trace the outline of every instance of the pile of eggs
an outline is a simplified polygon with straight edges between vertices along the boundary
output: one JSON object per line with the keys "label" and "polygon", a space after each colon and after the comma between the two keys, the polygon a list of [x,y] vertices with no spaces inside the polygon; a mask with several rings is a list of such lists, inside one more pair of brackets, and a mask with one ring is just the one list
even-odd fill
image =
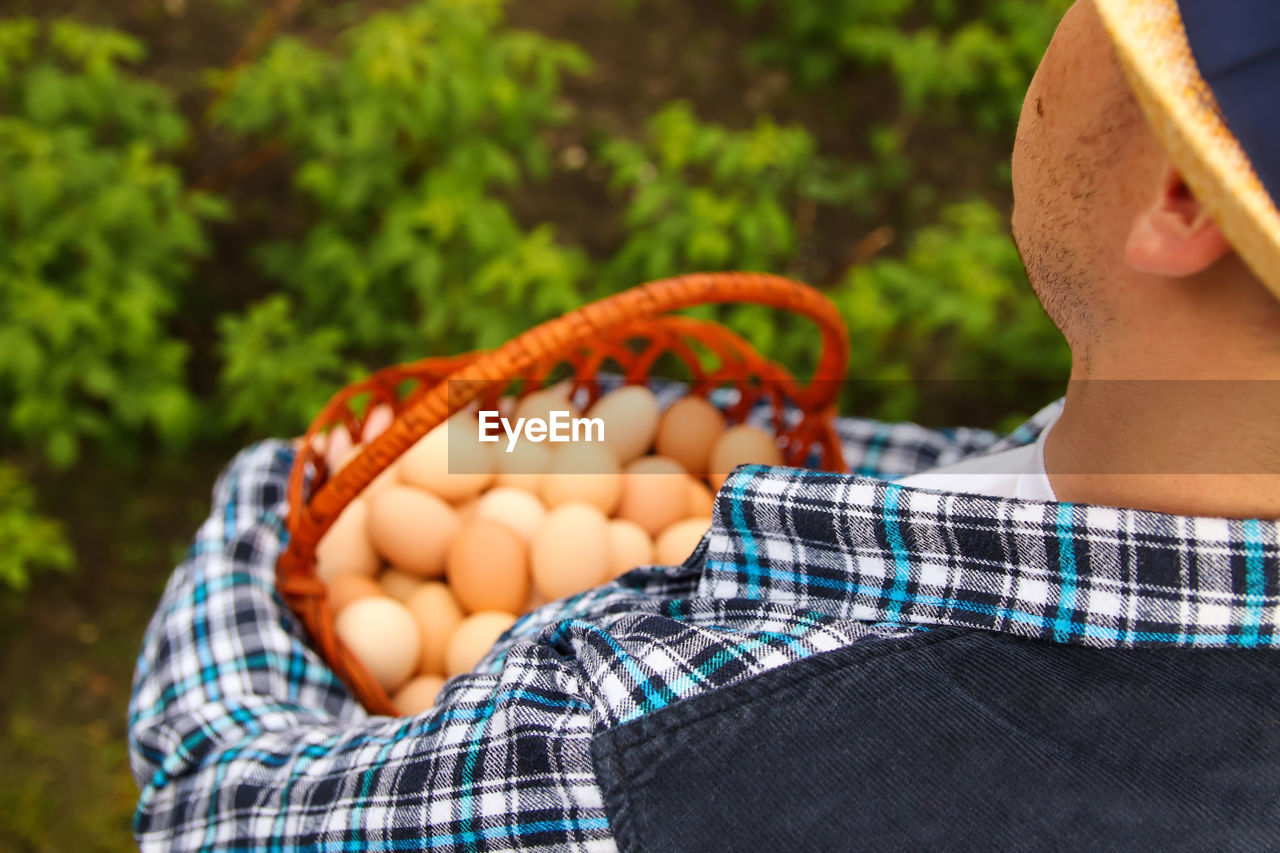
{"label": "pile of eggs", "polygon": [[[782,464],[775,438],[751,425],[728,427],[720,410],[698,396],[682,397],[662,412],[652,391],[634,384],[603,395],[585,415],[603,421],[603,440],[566,443],[519,441],[482,442],[475,411],[462,411],[420,439],[345,509],[316,547],[317,574],[327,588],[338,636],[388,692],[399,712],[412,715],[431,707],[446,678],[471,671],[518,616],[546,602],[582,592],[641,565],[682,563],[700,541],[711,521],[713,494],[734,466],[745,463]],[[580,416],[561,386],[499,403],[505,417],[545,418],[554,410]],[[329,433],[322,448],[332,474],[362,450],[341,426]],[[392,423],[391,409],[380,405],[369,412],[362,438],[372,440]]]}

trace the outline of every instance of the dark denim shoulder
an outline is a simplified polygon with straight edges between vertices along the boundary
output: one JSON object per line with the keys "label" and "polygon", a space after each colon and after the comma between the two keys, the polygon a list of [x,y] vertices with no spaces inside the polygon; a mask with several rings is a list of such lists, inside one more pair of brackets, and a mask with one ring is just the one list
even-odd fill
{"label": "dark denim shoulder", "polygon": [[982,631],[944,628],[902,638],[873,640],[813,657],[679,703],[599,734],[592,746],[613,832],[622,851],[919,850],[1280,850],[1280,650],[1105,650],[1055,644]]}

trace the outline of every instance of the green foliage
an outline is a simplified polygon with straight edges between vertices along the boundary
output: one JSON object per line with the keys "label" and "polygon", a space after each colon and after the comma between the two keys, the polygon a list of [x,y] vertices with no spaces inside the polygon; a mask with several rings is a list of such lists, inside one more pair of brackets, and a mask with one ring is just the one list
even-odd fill
{"label": "green foliage", "polygon": [[557,97],[563,73],[586,71],[587,59],[577,48],[529,33],[502,28],[501,0],[424,0],[400,12],[379,15],[350,30],[332,52],[284,38],[236,80],[216,119],[244,137],[282,139],[296,162],[293,190],[309,211],[310,223],[301,237],[268,245],[260,254],[263,270],[289,294],[252,308],[246,318],[223,321],[224,385],[231,421],[271,430],[299,430],[347,373],[395,361],[497,344],[538,322],[581,304],[587,265],[583,253],[557,244],[549,227],[523,230],[501,193],[548,171],[549,155],[540,133],[567,116]]}
{"label": "green foliage", "polygon": [[[772,15],[771,35],[754,46],[758,60],[788,64],[808,86],[827,84],[848,65],[887,69],[896,82],[905,112],[918,116],[928,110],[931,118],[970,122],[990,131],[1005,130],[1016,121],[1024,91],[1061,15],[1070,4],[1069,0],[981,0],[961,5],[957,0],[780,0],[767,4]],[[745,12],[762,6],[761,0],[733,0]]]}
{"label": "green foliage", "polygon": [[32,575],[43,570],[69,570],[74,563],[74,554],[64,535],[62,524],[41,516],[36,511],[34,492],[16,467],[0,461],[0,599],[6,594],[20,593],[28,587]]}
{"label": "green foliage", "polygon": [[738,131],[699,122],[688,105],[679,101],[666,107],[649,122],[646,142],[615,138],[603,146],[600,154],[611,170],[611,188],[630,196],[624,215],[629,238],[609,264],[608,278],[620,286],[682,272],[736,268],[773,269],[783,265],[795,248],[791,209],[805,179],[814,176],[817,162],[813,138],[801,127],[782,127],[763,117],[752,130]]}
{"label": "green foliage", "polygon": [[40,446],[51,462],[62,467],[74,462],[85,437],[113,449],[149,429],[175,445],[191,437],[197,406],[184,384],[187,346],[166,329],[193,258],[206,248],[201,223],[221,209],[211,198],[184,190],[181,174],[164,159],[184,138],[185,126],[166,90],[125,73],[121,64],[141,58],[141,44],[121,34],[61,21],[44,28],[29,20],[0,21],[0,173],[5,191],[0,194],[0,404],[6,412],[0,431]]}
{"label": "green foliage", "polygon": [[[1037,302],[1003,219],[985,202],[969,202],[946,208],[939,223],[919,230],[902,259],[885,258],[856,269],[831,293],[848,325],[853,343],[850,377],[877,382],[881,417],[912,418],[919,390],[908,379],[1016,382],[1020,380],[1060,379],[1068,373],[1071,360],[1064,340]],[[969,388],[971,393],[986,394],[1000,391],[994,386]],[[867,412],[865,400],[857,411]]]}

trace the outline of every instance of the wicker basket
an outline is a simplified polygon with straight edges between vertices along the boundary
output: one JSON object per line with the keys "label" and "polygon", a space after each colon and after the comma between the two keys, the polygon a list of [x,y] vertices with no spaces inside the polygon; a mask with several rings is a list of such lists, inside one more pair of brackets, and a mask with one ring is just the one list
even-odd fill
{"label": "wicker basket", "polygon": [[[490,405],[519,378],[519,396],[542,386],[555,369],[570,366],[575,387],[584,389],[592,401],[601,393],[595,378],[605,366],[629,383],[644,383],[658,359],[668,354],[685,363],[691,376],[690,393],[704,395],[718,387],[735,387],[741,393],[727,414],[729,421],[741,421],[752,406],[763,399],[773,403],[775,431],[788,464],[803,464],[815,451],[821,468],[839,471],[843,464],[833,428],[834,410],[847,361],[849,336],[832,302],[810,287],[778,276],[752,273],[707,273],[655,281],[590,304],[538,326],[492,351],[424,360],[385,369],[338,392],[310,426],[294,463],[289,484],[289,542],[277,565],[277,585],[286,602],[308,629],[317,650],[371,713],[396,714],[385,690],[337,637],[324,585],[316,576],[315,545],[347,505],[419,438],[476,399]],[[802,385],[780,366],[760,356],[746,341],[719,325],[667,313],[702,303],[754,303],[795,312],[814,320],[820,330],[821,352],[814,380]],[[359,442],[365,419],[352,408],[355,399],[364,413],[380,402],[392,406],[395,421],[334,476],[328,474],[324,455],[312,440],[340,424]],[[800,412],[800,418],[783,421],[783,400]]]}

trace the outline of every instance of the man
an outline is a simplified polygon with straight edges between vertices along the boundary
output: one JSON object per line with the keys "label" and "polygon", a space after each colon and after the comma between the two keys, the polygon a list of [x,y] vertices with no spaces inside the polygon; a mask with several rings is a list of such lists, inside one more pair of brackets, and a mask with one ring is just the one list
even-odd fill
{"label": "man", "polygon": [[1014,155],[1015,233],[1037,293],[1073,348],[1072,391],[999,444],[980,434],[841,421],[848,461],[880,479],[757,467],[739,468],[719,492],[712,530],[683,566],[634,571],[606,587],[539,609],[516,625],[472,674],[451,680],[431,713],[405,719],[369,718],[306,644],[305,634],[273,593],[291,449],[271,441],[243,452],[214,487],[215,510],[167,589],[139,660],[130,724],[133,765],[142,790],[135,830],[146,849],[495,850],[1043,849],[1273,849],[1280,841],[1280,510],[1274,437],[1280,399],[1265,383],[1280,377],[1280,180],[1280,136],[1265,127],[1280,75],[1280,7],[1263,0],[1216,6],[1184,0],[1185,34],[1174,0],[1080,0],[1064,19],[1027,96]]}

